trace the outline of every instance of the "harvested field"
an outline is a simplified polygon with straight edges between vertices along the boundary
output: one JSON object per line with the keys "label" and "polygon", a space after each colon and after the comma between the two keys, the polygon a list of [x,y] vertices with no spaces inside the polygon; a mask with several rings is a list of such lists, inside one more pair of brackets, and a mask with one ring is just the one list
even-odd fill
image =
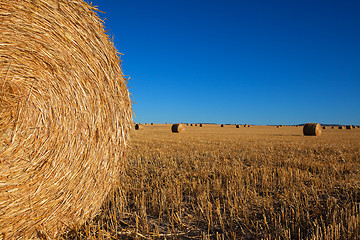
{"label": "harvested field", "polygon": [[335,129],[325,129],[320,137],[312,138],[303,136],[302,129],[294,127],[278,128],[274,126],[255,126],[239,130],[235,128],[221,128],[217,125],[209,125],[205,128],[192,128],[181,134],[172,134],[169,130],[169,126],[156,124],[151,128],[146,128],[142,131],[132,131],[132,149],[125,164],[118,186],[98,217],[68,234],[65,238],[84,238],[171,239],[336,239],[357,239],[360,234],[360,130],[342,131]]}

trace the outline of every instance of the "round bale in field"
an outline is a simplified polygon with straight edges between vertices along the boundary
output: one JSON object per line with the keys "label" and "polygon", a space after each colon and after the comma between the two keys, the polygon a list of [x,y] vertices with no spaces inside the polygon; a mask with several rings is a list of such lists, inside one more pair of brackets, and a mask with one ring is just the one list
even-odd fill
{"label": "round bale in field", "polygon": [[338,126],[338,129],[343,129],[343,126]]}
{"label": "round bale in field", "polygon": [[224,127],[224,124],[221,124],[221,127]]}
{"label": "round bale in field", "polygon": [[171,128],[172,132],[175,133],[180,133],[185,131],[185,127],[184,124],[173,124]]}
{"label": "round bale in field", "polygon": [[203,124],[198,125],[201,127],[203,127]]}
{"label": "round bale in field", "polygon": [[347,130],[351,130],[351,125],[347,125],[346,128]]}
{"label": "round bale in field", "polygon": [[135,126],[135,130],[142,130],[143,129],[143,125],[137,124]]}
{"label": "round bale in field", "polygon": [[48,239],[56,239],[71,226],[82,224],[99,212],[104,200],[119,178],[132,122],[131,102],[125,78],[121,70],[119,55],[104,28],[102,21],[97,14],[94,7],[81,0],[14,1],[10,0],[0,0],[0,120],[0,180],[0,233],[8,239],[34,239],[40,234]]}
{"label": "round bale in field", "polygon": [[248,124],[244,124],[244,127],[248,127]]}
{"label": "round bale in field", "polygon": [[306,136],[320,136],[321,134],[321,125],[316,123],[306,123],[305,125],[304,123],[303,130],[303,134]]}

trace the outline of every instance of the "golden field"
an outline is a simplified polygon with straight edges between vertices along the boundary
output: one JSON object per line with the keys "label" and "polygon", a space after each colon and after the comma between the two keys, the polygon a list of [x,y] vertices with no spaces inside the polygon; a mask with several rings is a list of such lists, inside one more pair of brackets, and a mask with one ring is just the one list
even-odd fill
{"label": "golden field", "polygon": [[360,239],[360,129],[343,130],[327,128],[323,130],[321,137],[303,136],[302,127],[284,126],[279,128],[271,126],[256,126],[235,128],[234,125],[222,127],[219,125],[187,126],[184,133],[171,133],[171,125],[159,124],[152,125],[148,124],[140,131],[132,130],[131,143],[127,159],[124,163],[122,176],[119,180],[119,187],[115,189],[97,217],[82,226],[73,226],[73,230],[62,238],[99,239]]}

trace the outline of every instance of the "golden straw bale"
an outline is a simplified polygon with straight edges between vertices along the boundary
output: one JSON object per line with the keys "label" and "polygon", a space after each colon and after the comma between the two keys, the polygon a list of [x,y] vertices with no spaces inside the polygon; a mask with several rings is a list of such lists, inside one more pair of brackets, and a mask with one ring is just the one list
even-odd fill
{"label": "golden straw bale", "polygon": [[10,239],[22,238],[27,239],[34,238],[38,233],[56,239],[67,227],[83,223],[88,219],[96,215],[107,195],[118,179],[125,153],[132,121],[131,102],[117,51],[105,31],[101,20],[96,13],[95,8],[81,0],[14,1],[10,0],[0,0],[0,142],[1,146],[0,151],[0,232]]}
{"label": "golden straw bale", "polygon": [[244,124],[244,127],[248,127],[248,124]]}
{"label": "golden straw bale", "polygon": [[321,134],[321,125],[316,123],[306,123],[305,125],[304,123],[303,130],[303,134],[306,136],[320,136]]}
{"label": "golden straw bale", "polygon": [[184,124],[173,124],[171,129],[173,133],[180,133],[185,131],[185,127]]}
{"label": "golden straw bale", "polygon": [[236,128],[239,128],[240,126],[241,125],[236,125]]}
{"label": "golden straw bale", "polygon": [[137,124],[135,126],[135,130],[142,130],[144,128],[143,125]]}

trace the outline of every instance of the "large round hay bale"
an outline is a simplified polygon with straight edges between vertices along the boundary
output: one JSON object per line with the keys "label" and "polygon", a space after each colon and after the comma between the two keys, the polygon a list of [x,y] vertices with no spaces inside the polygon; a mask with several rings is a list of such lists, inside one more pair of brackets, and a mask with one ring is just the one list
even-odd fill
{"label": "large round hay bale", "polygon": [[203,124],[199,124],[200,127],[203,127]]}
{"label": "large round hay bale", "polygon": [[143,125],[139,124],[136,124],[135,126],[135,130],[142,130],[143,129]]}
{"label": "large round hay bale", "polygon": [[185,131],[185,127],[184,124],[173,124],[171,129],[173,133],[180,133]]}
{"label": "large round hay bale", "polygon": [[244,124],[244,127],[248,127],[248,124]]}
{"label": "large round hay bale", "polygon": [[351,130],[351,125],[347,125],[346,128],[347,130]]}
{"label": "large round hay bale", "polygon": [[221,127],[224,127],[224,124],[221,124]]}
{"label": "large round hay bale", "polygon": [[338,126],[338,129],[343,129],[343,126]]}
{"label": "large round hay bale", "polygon": [[94,13],[95,8],[81,0],[14,1],[10,0],[0,0],[0,140],[0,210],[0,232],[10,239],[20,238],[27,239],[34,238],[38,233],[49,238],[57,238],[67,227],[83,223],[91,217],[97,214],[105,198],[118,179],[132,122],[131,100],[120,65],[119,56],[103,27],[102,20]]}
{"label": "large round hay bale", "polygon": [[305,125],[304,123],[303,130],[303,134],[306,136],[320,136],[321,134],[321,125],[316,123],[306,123]]}
{"label": "large round hay bale", "polygon": [[236,128],[239,128],[240,126],[241,125],[236,125]]}

